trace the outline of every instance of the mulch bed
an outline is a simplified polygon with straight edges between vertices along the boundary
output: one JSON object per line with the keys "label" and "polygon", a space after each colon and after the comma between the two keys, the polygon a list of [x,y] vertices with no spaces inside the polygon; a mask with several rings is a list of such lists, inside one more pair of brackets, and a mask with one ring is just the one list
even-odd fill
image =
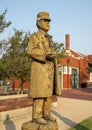
{"label": "mulch bed", "polygon": [[[0,100],[0,112],[11,110],[23,108],[32,106],[33,102],[33,99],[28,97],[21,97],[23,98],[18,98],[6,99]],[[56,96],[52,96],[52,102],[56,102],[57,101],[57,97]]]}

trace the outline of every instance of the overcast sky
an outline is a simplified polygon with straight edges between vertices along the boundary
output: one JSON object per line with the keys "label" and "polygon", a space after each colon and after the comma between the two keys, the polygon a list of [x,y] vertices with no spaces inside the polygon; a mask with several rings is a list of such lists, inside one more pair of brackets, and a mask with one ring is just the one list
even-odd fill
{"label": "overcast sky", "polygon": [[61,42],[65,43],[65,34],[70,34],[70,38],[71,40],[70,44],[71,49],[72,49],[83,54],[92,54],[92,11],[92,0],[0,0],[0,14],[2,14],[6,8],[8,11],[5,18],[7,22],[8,21],[10,20],[12,23],[12,25],[6,29],[5,30],[1,35],[0,33],[0,40],[5,39],[13,34],[13,30],[14,28],[20,30],[26,31],[26,32],[30,30],[31,34],[32,33],[37,31],[36,23],[36,19],[38,12],[42,11],[46,11],[50,13],[50,17],[52,21],[51,21],[50,25],[51,27],[49,32],[48,33],[53,36],[53,40],[56,42],[60,43]]}

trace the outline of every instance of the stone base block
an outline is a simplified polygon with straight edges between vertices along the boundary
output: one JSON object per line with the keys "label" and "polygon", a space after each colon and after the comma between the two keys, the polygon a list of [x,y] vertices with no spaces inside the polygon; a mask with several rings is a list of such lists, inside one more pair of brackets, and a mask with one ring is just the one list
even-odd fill
{"label": "stone base block", "polygon": [[22,126],[22,129],[20,130],[58,130],[58,127],[57,122],[54,122],[48,121],[47,125],[39,124],[32,121],[27,121],[29,122],[25,122]]}

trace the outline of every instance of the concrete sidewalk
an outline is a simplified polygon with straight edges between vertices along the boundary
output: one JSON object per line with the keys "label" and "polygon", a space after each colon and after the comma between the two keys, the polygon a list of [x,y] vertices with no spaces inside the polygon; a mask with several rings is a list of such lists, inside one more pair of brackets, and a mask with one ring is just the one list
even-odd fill
{"label": "concrete sidewalk", "polygon": [[[57,123],[58,123],[59,130],[67,130],[71,127],[85,119],[91,116],[92,116],[92,101],[83,100],[79,100],[75,99],[67,98],[58,97],[58,102],[56,107],[56,104],[52,104],[52,112],[53,116],[57,119]],[[21,130],[21,125],[25,122],[31,120],[31,116],[32,108],[30,107],[26,107],[28,108],[24,108],[10,111],[1,112],[0,115],[0,130]],[[8,117],[8,121],[7,119]]]}

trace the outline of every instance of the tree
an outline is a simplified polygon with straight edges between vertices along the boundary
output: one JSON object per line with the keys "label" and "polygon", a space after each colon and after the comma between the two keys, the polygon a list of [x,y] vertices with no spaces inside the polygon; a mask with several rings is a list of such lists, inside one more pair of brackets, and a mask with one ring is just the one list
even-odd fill
{"label": "tree", "polygon": [[27,55],[26,53],[27,45],[29,39],[30,33],[28,33],[14,29],[14,35],[9,38],[8,41],[8,48],[5,54],[3,54],[2,60],[3,68],[2,66],[2,71],[4,71],[4,73],[7,77],[7,75],[10,77],[14,79],[19,79],[17,78],[21,79],[21,83],[18,93],[22,93],[23,91],[23,83],[28,79],[30,70],[30,63],[29,59],[30,60]]}
{"label": "tree", "polygon": [[9,22],[6,22],[5,17],[5,16],[7,12],[7,10],[5,10],[0,16],[0,33],[4,31],[4,29],[10,25],[11,24],[10,20]]}
{"label": "tree", "polygon": [[60,53],[62,50],[62,48],[64,44],[62,43],[54,42],[54,44],[55,52]]}
{"label": "tree", "polygon": [[[0,33],[2,33],[6,27],[7,29],[8,25],[9,27],[11,23],[10,21],[8,22],[6,22],[5,18],[6,12],[7,14],[7,10],[5,10],[0,16]],[[2,40],[1,42],[0,40],[0,54],[2,57],[2,54],[6,51],[7,47],[7,41],[6,40]]]}
{"label": "tree", "polygon": [[60,58],[62,58],[66,57],[66,55],[64,51],[64,46],[63,48],[64,44],[62,43],[60,43],[54,42],[54,46],[57,58],[58,62]]}

